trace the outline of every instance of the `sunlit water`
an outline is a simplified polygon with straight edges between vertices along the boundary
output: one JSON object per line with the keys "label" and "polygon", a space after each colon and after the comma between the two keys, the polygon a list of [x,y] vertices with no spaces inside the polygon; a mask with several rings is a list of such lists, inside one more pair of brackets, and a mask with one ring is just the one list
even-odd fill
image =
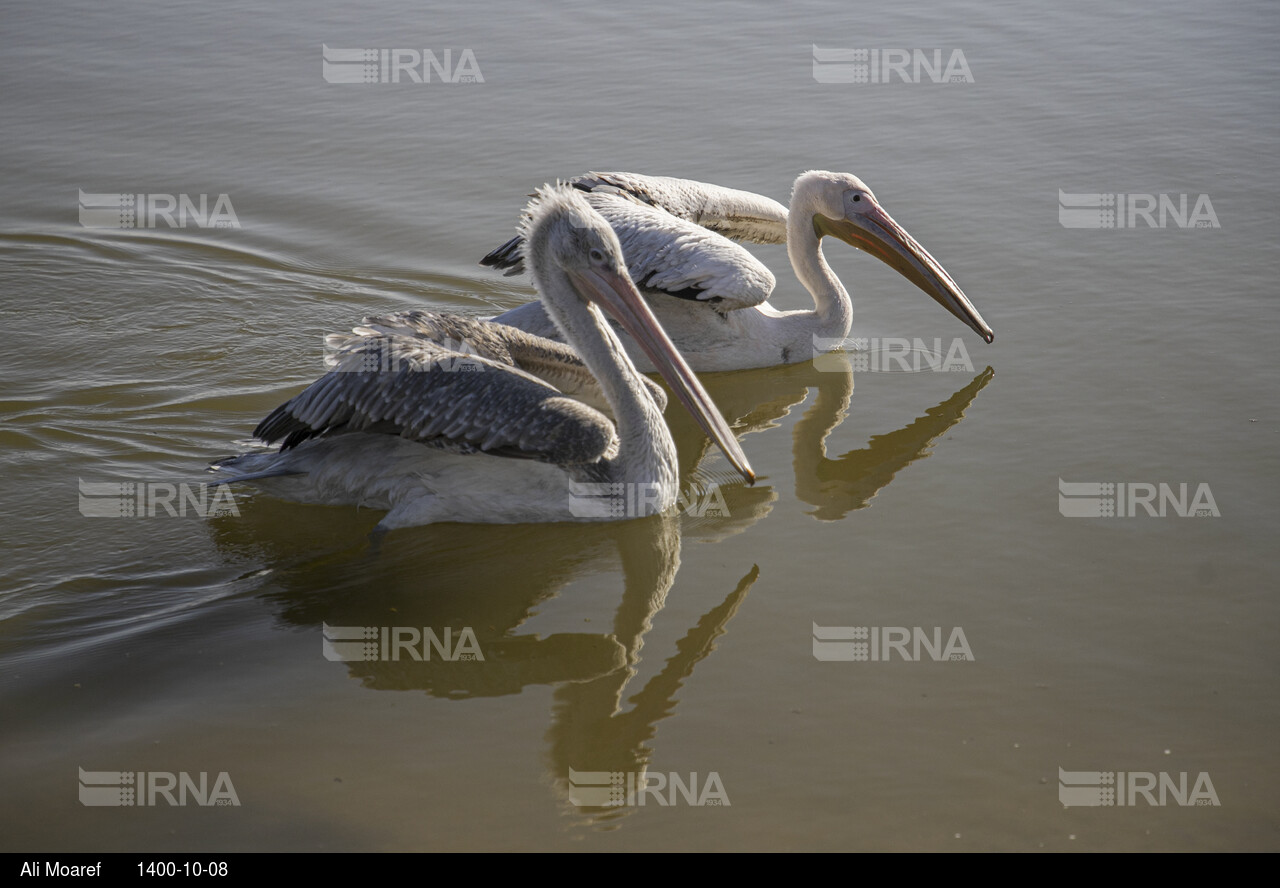
{"label": "sunlit water", "polygon": [[[5,339],[0,608],[0,847],[4,850],[615,849],[1278,850],[1276,528],[1276,263],[1278,15],[1267,3],[1181,3],[1119,11],[1103,2],[1054,13],[992,3],[869,12],[856,5],[624,8],[392,4],[383,6],[65,3],[5,10],[0,260]],[[592,168],[687,176],[786,198],[795,175],[809,167],[853,171],[949,269],[997,332],[989,347],[886,267],[837,243],[825,252],[854,295],[857,350],[799,366],[705,377],[763,479],[745,489],[682,413],[670,413],[694,507],[677,516],[601,526],[431,527],[398,531],[371,545],[378,512],[294,505],[237,488],[235,516],[85,518],[79,482],[200,483],[208,461],[246,449],[255,422],[323,371],[322,337],[371,313],[423,306],[483,316],[531,298],[527,281],[494,276],[475,260],[507,238],[530,188]],[[484,83],[330,84],[322,77],[321,47],[471,49]],[[1058,218],[1058,192],[1209,196],[1219,228],[1067,229]],[[228,774],[239,806],[107,807],[80,804],[78,770]],[[813,47],[962,49],[973,82],[826,83],[815,80]],[[1064,518],[1058,481],[1208,485],[1219,517]],[[115,230],[79,224],[78,192],[228,196],[239,226]],[[344,661],[324,656],[324,626],[469,628],[484,660]],[[1218,805],[1063,806],[1058,770],[1209,776]],[[820,661],[813,626],[961,629],[971,660]],[[569,771],[638,772],[710,787],[718,806],[663,792],[615,809],[585,806]],[[965,364],[945,372],[902,372],[875,348],[912,339],[961,346]],[[778,275],[780,307],[807,305],[781,247],[755,249]]]}

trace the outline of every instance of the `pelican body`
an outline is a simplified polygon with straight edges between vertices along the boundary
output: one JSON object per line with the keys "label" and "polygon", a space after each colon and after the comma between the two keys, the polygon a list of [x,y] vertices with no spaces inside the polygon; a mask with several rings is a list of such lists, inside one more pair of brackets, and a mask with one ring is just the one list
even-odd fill
{"label": "pelican body", "polygon": [[[822,254],[822,237],[831,235],[888,263],[990,343],[995,335],[946,270],[884,210],[863,181],[847,173],[809,171],[796,180],[789,209],[766,197],[688,180],[623,173],[592,173],[570,181],[617,232],[631,273],[666,332],[693,368],[700,371],[745,369],[800,362],[839,345],[851,329],[853,307],[848,293]],[[786,244],[793,269],[814,300],[814,309],[781,311],[767,303],[777,281],[768,269],[734,241]],[[555,339],[554,327],[540,303],[528,303],[497,316],[495,321]],[[487,255],[481,262],[513,274],[523,271],[521,237],[517,237]],[[654,369],[624,335],[623,341],[642,370]]]}
{"label": "pelican body", "polygon": [[[662,415],[662,390],[639,374],[600,309],[618,322],[745,479],[755,480],[749,463],[718,410],[662,330],[626,273],[619,242],[608,224],[572,188],[546,186],[533,197],[521,226],[533,277],[557,334],[574,349],[492,323],[426,312],[408,312],[368,319],[350,335],[330,337],[338,352],[331,371],[265,418],[253,434],[266,442],[283,441],[279,451],[246,454],[214,466],[228,481],[266,481],[274,492],[306,502],[362,505],[388,511],[379,529],[440,522],[515,523],[640,517],[672,509],[678,494],[676,449]],[[593,507],[591,493],[616,490],[582,485],[637,485],[626,510]],[[588,402],[606,407],[612,419]]]}

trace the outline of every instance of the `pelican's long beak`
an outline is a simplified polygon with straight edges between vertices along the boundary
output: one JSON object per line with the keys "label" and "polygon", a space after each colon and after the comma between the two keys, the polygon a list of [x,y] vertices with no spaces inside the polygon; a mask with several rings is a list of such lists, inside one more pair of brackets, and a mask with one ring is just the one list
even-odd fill
{"label": "pelican's long beak", "polygon": [[832,220],[820,214],[814,216],[814,227],[819,237],[829,234],[877,257],[914,283],[989,343],[994,340],[994,333],[971,302],[943,267],[873,199],[868,196],[870,206],[867,212],[846,219]]}
{"label": "pelican's long beak", "polygon": [[622,325],[649,358],[656,369],[672,388],[676,396],[708,436],[720,447],[736,470],[750,483],[754,483],[755,475],[740,445],[712,400],[660,325],[649,307],[626,274],[594,269],[588,270],[566,270],[581,294],[595,302]]}

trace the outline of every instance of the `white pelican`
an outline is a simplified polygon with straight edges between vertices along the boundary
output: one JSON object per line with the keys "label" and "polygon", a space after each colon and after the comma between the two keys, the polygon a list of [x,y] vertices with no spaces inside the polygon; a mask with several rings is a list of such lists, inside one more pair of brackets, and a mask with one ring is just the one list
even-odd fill
{"label": "white pelican", "polygon": [[[995,335],[965,294],[939,263],[884,210],[868,187],[854,175],[812,170],[796,178],[789,210],[766,197],[688,180],[623,173],[592,173],[571,181],[618,232],[631,274],[670,337],[694,369],[701,371],[745,369],[805,361],[839,344],[851,331],[852,306],[849,295],[823,257],[820,238],[830,234],[888,263],[990,343]],[[795,273],[814,299],[813,310],[779,311],[766,302],[776,283],[772,274],[748,252],[728,239],[785,244]],[[555,330],[536,301],[495,317],[495,321],[554,338]],[[486,256],[481,262],[515,274],[521,272],[519,236]],[[646,372],[653,369],[623,336],[631,355]]]}
{"label": "white pelican", "polygon": [[[336,367],[263,420],[253,434],[268,442],[284,439],[280,451],[242,455],[216,467],[238,473],[226,482],[270,478],[281,494],[308,502],[363,505],[389,510],[378,530],[436,522],[511,523],[582,520],[584,500],[575,501],[573,483],[634,485],[620,514],[589,517],[633,517],[665,511],[677,503],[677,455],[660,406],[600,311],[602,307],[625,329],[747,481],[755,478],[742,450],[710,398],[665,335],[627,275],[616,235],[580,194],[567,186],[546,186],[533,197],[522,225],[534,281],[556,326],[592,374],[616,421],[576,399],[578,383],[556,388],[544,378],[573,379],[578,361],[553,342],[541,351],[534,338],[499,325],[414,311],[376,319],[340,340]],[[445,347],[461,338],[466,346]]]}

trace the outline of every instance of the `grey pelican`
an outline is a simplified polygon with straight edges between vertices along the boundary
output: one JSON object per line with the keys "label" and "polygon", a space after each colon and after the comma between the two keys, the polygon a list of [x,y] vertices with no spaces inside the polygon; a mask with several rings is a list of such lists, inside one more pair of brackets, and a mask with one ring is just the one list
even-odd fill
{"label": "grey pelican", "polygon": [[[521,229],[535,283],[558,332],[581,356],[580,362],[560,347],[494,324],[413,312],[371,319],[352,336],[339,337],[336,367],[263,420],[253,434],[268,443],[283,440],[280,451],[246,454],[214,466],[232,481],[269,479],[278,493],[307,502],[362,505],[388,510],[378,530],[437,522],[514,523],[638,517],[670,510],[678,500],[676,449],[650,384],[638,373],[600,309],[617,320],[744,479],[755,481],[748,461],[718,410],[669,340],[628,277],[616,235],[578,192],[566,186],[545,186],[530,201]],[[575,485],[628,485],[625,508],[594,512],[575,499]],[[591,373],[615,420],[579,400],[582,364]],[[564,390],[545,381],[561,378]]]}
{"label": "grey pelican", "polygon": [[[945,269],[883,209],[871,190],[858,178],[848,173],[809,171],[796,178],[789,210],[767,197],[689,180],[621,173],[592,173],[570,181],[618,232],[630,272],[670,337],[694,369],[701,371],[746,369],[805,361],[840,344],[850,331],[853,310],[849,294],[824,259],[820,239],[828,234],[867,252],[890,265],[990,343],[995,334]],[[776,282],[767,268],[732,240],[786,244],[795,273],[814,299],[813,310],[779,311],[767,302]],[[498,322],[554,338],[555,332],[541,305],[534,302],[496,316]],[[519,236],[488,254],[481,262],[516,274],[522,270]],[[624,342],[642,370],[653,370],[625,336]]]}

